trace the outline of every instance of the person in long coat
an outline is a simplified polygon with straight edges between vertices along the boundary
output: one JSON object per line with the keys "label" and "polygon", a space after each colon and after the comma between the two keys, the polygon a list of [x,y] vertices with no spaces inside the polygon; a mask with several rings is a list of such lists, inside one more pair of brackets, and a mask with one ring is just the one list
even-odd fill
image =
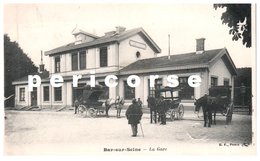
{"label": "person in long coat", "polygon": [[162,125],[166,125],[166,115],[167,109],[166,104],[164,100],[164,97],[162,96],[160,96],[158,102],[158,110],[160,118],[161,124]]}
{"label": "person in long coat", "polygon": [[122,117],[120,116],[121,112],[121,108],[122,109],[125,102],[123,98],[119,96],[117,96],[115,101],[115,105],[117,110],[117,118],[118,118]]}
{"label": "person in long coat", "polygon": [[136,100],[137,99],[133,99],[132,102],[132,103],[128,108],[126,112],[126,117],[128,120],[128,124],[132,125],[131,126],[132,132],[132,136],[135,137],[137,136],[137,132],[138,124],[139,124],[142,117],[143,113],[141,109]]}
{"label": "person in long coat", "polygon": [[78,112],[78,108],[80,104],[79,100],[78,99],[77,97],[74,103],[75,109],[74,114],[77,114]]}

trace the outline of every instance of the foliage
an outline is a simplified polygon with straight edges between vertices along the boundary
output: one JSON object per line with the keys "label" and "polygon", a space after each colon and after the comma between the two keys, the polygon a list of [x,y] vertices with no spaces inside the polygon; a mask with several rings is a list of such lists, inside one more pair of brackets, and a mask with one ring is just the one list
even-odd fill
{"label": "foliage", "polygon": [[251,87],[252,83],[251,84],[252,78],[252,72],[251,68],[247,68],[249,67],[245,68],[237,68],[237,75],[234,81],[234,86],[236,87],[240,87],[242,84],[243,82],[244,86],[249,87]]}
{"label": "foliage", "polygon": [[229,34],[233,35],[232,40],[235,41],[242,39],[243,46],[244,45],[246,45],[246,47],[251,47],[251,4],[214,4],[214,8],[216,9],[221,8],[226,8],[226,11],[222,13],[221,19],[223,24],[227,24],[229,28],[232,28],[229,30]]}
{"label": "foliage", "polygon": [[[33,64],[32,60],[27,56],[19,46],[20,45],[16,42],[11,42],[10,38],[9,36],[5,34],[4,37],[4,77],[5,83],[4,81],[5,87],[4,96],[7,97],[15,93],[15,89],[13,85],[12,84],[13,81],[18,79],[19,78],[26,76],[29,74],[37,71],[37,67]],[[14,102],[14,96],[10,101],[4,102],[7,103],[6,106],[13,106]]]}

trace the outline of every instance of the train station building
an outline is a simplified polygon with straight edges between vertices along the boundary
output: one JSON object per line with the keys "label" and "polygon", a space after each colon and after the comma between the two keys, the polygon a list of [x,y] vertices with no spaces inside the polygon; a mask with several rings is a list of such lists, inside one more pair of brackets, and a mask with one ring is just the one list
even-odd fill
{"label": "train station building", "polygon": [[[206,50],[204,48],[205,38],[196,39],[197,44],[195,49],[189,53],[182,53],[174,55],[164,56],[160,56],[161,50],[156,43],[143,28],[138,28],[127,30],[123,27],[119,26],[113,31],[107,32],[101,37],[88,33],[79,29],[75,29],[73,33],[75,41],[45,52],[45,55],[49,57],[50,61],[50,71],[48,72],[41,67],[39,73],[32,73],[40,76],[42,80],[41,86],[34,88],[32,92],[28,90],[28,77],[21,78],[13,82],[15,86],[15,103],[16,107],[31,106],[38,106],[42,108],[52,108],[71,107],[74,101],[77,97],[81,97],[82,92],[80,88],[74,88],[72,85],[72,75],[83,75],[82,79],[79,79],[78,87],[89,84],[91,71],[95,71],[96,83],[104,86],[104,93],[100,99],[116,98],[119,95],[125,99],[126,103],[130,103],[132,98],[140,98],[146,106],[148,96],[154,96],[155,88],[150,87],[149,78],[150,75],[159,75],[159,78],[155,80],[156,87],[161,87],[166,86],[167,82],[166,77],[169,75],[177,75],[182,90],[178,94],[183,103],[193,103],[195,98],[199,98],[205,94],[211,86],[223,85],[232,86],[232,90],[231,97],[233,97],[234,85],[234,77],[237,73],[236,68],[226,48]],[[50,77],[53,75],[61,75],[64,80],[62,87],[55,88],[50,85]],[[114,75],[118,77],[118,85],[115,87],[105,87],[104,78],[108,75]],[[201,77],[202,81],[200,86],[195,88],[189,86],[187,81],[190,75],[197,75]],[[126,81],[129,75],[136,75],[140,77],[140,85],[135,88],[128,86]]]}

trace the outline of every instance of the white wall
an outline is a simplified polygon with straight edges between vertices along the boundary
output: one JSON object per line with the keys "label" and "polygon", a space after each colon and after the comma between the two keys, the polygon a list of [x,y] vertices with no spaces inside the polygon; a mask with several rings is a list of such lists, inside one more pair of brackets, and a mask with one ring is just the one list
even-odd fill
{"label": "white wall", "polygon": [[[138,58],[136,58],[136,52],[139,51],[141,55],[140,59],[142,59],[151,58],[155,56],[154,52],[149,46],[139,35],[135,35],[121,42],[120,41],[119,50],[119,62],[120,66],[126,66],[138,60]],[[129,41],[132,40],[145,44],[146,44],[146,48],[145,50],[140,48],[135,48],[137,47],[130,46]]]}
{"label": "white wall", "polygon": [[[30,104],[30,93],[28,91],[28,86],[26,85],[16,85],[15,88],[15,107],[19,107],[18,108],[25,106],[29,106]],[[25,101],[20,101],[20,88],[25,88]]]}
{"label": "white wall", "polygon": [[218,78],[218,85],[224,85],[224,79],[229,79],[229,85],[232,86],[231,97],[231,99],[233,99],[234,93],[234,76],[232,76],[222,59],[219,59],[218,61],[209,68],[209,82],[208,86],[210,89],[211,81],[211,76],[214,76]]}
{"label": "white wall", "polygon": [[[145,106],[146,104],[147,106],[148,91],[148,81],[150,77],[149,75],[145,76],[141,75],[137,75],[140,77],[140,84],[139,86],[135,88],[135,98],[140,98]],[[162,86],[167,86],[167,76],[170,75],[176,75],[179,77],[188,77],[192,75],[198,75],[203,79],[204,79],[208,78],[203,76],[204,72],[200,73],[196,72],[191,73],[175,74],[174,72],[172,73],[159,75],[159,79],[160,78],[164,79],[161,81],[163,82]],[[127,80],[127,76],[126,76],[119,78],[119,94],[120,96],[124,96],[124,90],[123,81],[126,80]],[[202,80],[201,86],[194,88],[194,97],[197,98],[201,98],[199,97],[203,94],[205,94],[200,90],[206,87],[200,87],[204,84],[203,83],[204,80]],[[176,94],[173,96],[178,96],[178,94],[177,93],[173,93]],[[130,102],[129,99],[128,102]],[[184,100],[183,100],[184,102],[186,101]],[[188,101],[186,102],[191,102],[189,101]]]}
{"label": "white wall", "polygon": [[218,85],[224,85],[224,78],[229,79],[229,85],[231,85],[231,83],[232,79],[231,81],[232,76],[224,63],[222,59],[219,59],[216,63],[209,68],[210,73],[209,74],[209,86],[210,88],[211,80],[211,76],[214,76],[218,78]]}
{"label": "white wall", "polygon": [[51,71],[50,69],[51,74],[58,74],[62,76],[69,76],[83,74],[90,74],[90,71],[95,71],[95,73],[101,73],[117,71],[118,69],[118,46],[115,42],[115,44],[111,44],[107,46],[108,48],[108,66],[106,67],[100,67],[100,62],[99,47],[97,48],[86,49],[86,69],[82,70],[78,70],[72,71],[71,57],[71,53],[68,53],[60,55],[61,67],[61,72],[59,73],[54,73],[55,71],[55,56],[50,56],[51,63],[50,68],[51,66]]}
{"label": "white wall", "polygon": [[196,95],[195,98],[197,99],[201,97],[206,94],[208,94],[209,82],[210,84],[208,77],[209,79],[209,73],[207,69],[205,69],[205,71],[201,73],[201,78],[202,80],[200,88],[200,94]]}

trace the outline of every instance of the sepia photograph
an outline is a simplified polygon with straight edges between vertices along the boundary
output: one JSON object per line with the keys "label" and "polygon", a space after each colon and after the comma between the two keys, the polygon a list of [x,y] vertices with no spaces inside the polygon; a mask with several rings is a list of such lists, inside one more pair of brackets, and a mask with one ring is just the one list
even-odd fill
{"label": "sepia photograph", "polygon": [[7,156],[40,155],[118,155],[122,156],[151,155],[256,155],[256,27],[256,4],[250,3],[237,4],[217,3],[142,3],[3,3],[3,43],[4,59],[2,63],[4,67],[4,123],[3,154]]}

